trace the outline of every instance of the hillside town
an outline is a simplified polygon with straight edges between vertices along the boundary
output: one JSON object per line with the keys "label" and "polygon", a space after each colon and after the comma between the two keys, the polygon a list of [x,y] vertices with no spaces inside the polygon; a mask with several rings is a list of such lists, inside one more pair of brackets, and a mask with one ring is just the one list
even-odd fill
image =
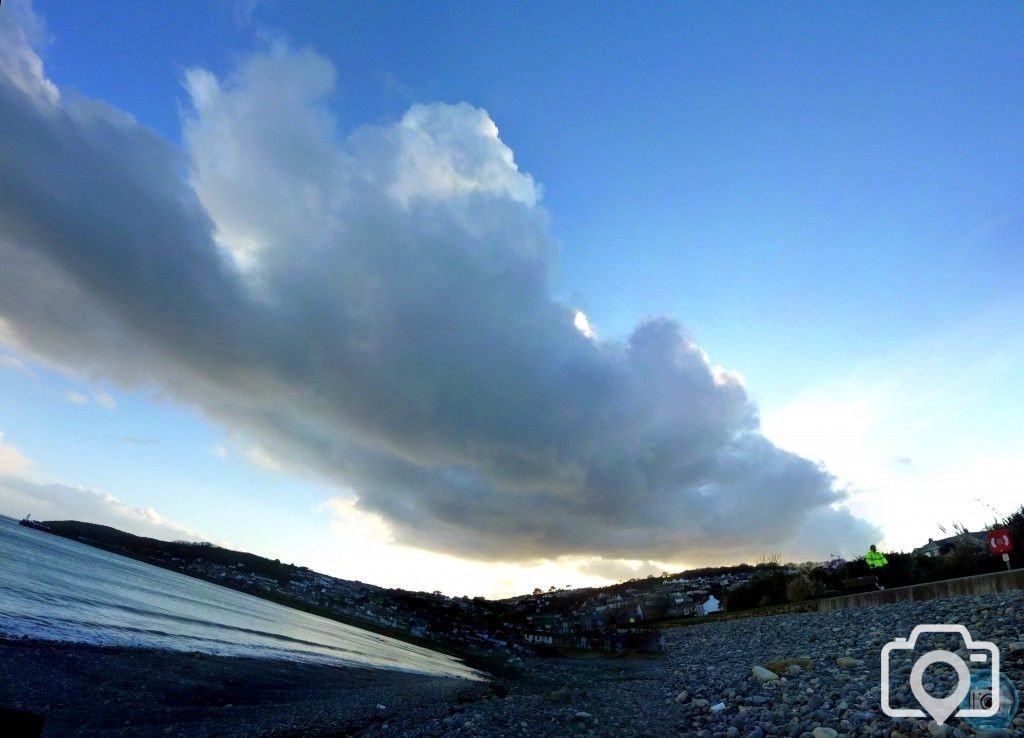
{"label": "hillside town", "polygon": [[647,578],[612,587],[539,591],[505,600],[512,618],[524,625],[525,638],[529,643],[553,645],[563,636],[606,632],[610,630],[667,620],[705,616],[722,610],[720,595],[731,586],[747,581],[749,573],[730,573],[714,575],[679,575]]}
{"label": "hillside town", "polygon": [[709,573],[695,572],[646,578],[602,588],[534,590],[531,594],[500,600],[385,588],[323,574],[310,569],[208,544],[182,541],[168,542],[135,536],[112,528],[73,521],[36,522],[27,520],[22,523],[214,583],[388,635],[510,659],[544,648],[620,651],[624,649],[658,650],[657,638],[649,633],[649,625],[667,620],[706,616],[719,611],[724,592],[747,581],[755,569],[746,565]]}
{"label": "hillside town", "polygon": [[[72,521],[37,522],[25,520],[28,525],[283,604],[394,637],[506,662],[514,661],[531,652],[622,651],[657,652],[662,648],[657,627],[675,622],[712,617],[726,609],[749,609],[837,594],[851,582],[875,586],[875,578],[862,576],[863,561],[838,559],[795,566],[768,557],[754,565],[747,564],[649,576],[603,587],[534,589],[531,593],[500,600],[385,588],[323,574],[304,567],[203,543],[181,541],[169,542],[139,537],[111,528]],[[909,554],[890,554],[890,584],[908,584],[902,578],[935,579],[988,569],[996,564],[983,551],[984,534],[962,530],[955,536],[925,544]]]}
{"label": "hillside town", "polygon": [[690,576],[686,574],[649,578],[603,588],[537,590],[529,594],[498,601],[396,589],[387,589],[287,565],[276,577],[258,572],[244,562],[220,563],[203,556],[186,557],[170,555],[163,562],[182,572],[259,596],[304,606],[328,616],[440,644],[455,644],[483,651],[495,651],[512,656],[546,646],[614,649],[626,641],[607,640],[610,636],[669,619],[701,617],[722,610],[721,595],[730,588],[748,581],[752,572],[737,571]]}

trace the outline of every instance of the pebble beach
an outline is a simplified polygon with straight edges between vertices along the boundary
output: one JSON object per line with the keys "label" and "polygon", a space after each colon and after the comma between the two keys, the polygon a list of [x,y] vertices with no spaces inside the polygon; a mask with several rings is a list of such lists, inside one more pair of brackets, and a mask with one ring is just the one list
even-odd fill
{"label": "pebble beach", "polygon": [[[662,660],[540,661],[529,664],[530,674],[504,698],[488,697],[448,715],[419,725],[390,725],[387,731],[375,725],[371,735],[438,736],[674,736],[694,738],[762,738],[766,736],[790,736],[794,738],[829,738],[848,736],[964,738],[973,735],[1024,735],[1024,718],[1017,716],[1006,730],[980,731],[954,717],[941,726],[926,718],[889,718],[880,708],[880,655],[883,646],[896,637],[908,637],[915,624],[954,623],[966,625],[976,640],[990,640],[1000,647],[1002,671],[1024,692],[1024,593],[1014,592],[990,596],[901,603],[869,608],[731,620],[665,630],[666,655]],[[893,706],[912,707],[908,678],[914,659],[908,656],[892,662]],[[930,694],[943,694],[954,686],[955,674],[937,669],[936,675],[926,677]],[[945,637],[946,642],[918,643],[923,649],[944,646],[966,657],[967,652]]]}

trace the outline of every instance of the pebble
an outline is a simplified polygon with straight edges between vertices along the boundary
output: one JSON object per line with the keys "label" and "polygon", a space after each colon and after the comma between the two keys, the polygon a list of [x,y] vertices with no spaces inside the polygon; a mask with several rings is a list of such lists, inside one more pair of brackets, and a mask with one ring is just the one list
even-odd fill
{"label": "pebble", "polygon": [[752,667],[752,674],[755,680],[756,680],[760,683],[764,683],[778,680],[779,676],[773,672],[761,666],[756,665]]}

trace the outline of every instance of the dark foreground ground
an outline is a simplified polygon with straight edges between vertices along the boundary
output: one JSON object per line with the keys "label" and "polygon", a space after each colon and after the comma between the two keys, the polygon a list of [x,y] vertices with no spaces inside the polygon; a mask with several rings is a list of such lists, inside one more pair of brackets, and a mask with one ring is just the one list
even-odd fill
{"label": "dark foreground ground", "polygon": [[[12,708],[46,716],[44,735],[169,736],[325,736],[357,734],[398,714],[414,722],[434,716],[439,706],[472,700],[492,690],[490,685],[457,679],[428,677],[400,672],[337,667],[247,658],[227,658],[195,654],[24,641],[0,641],[0,708]],[[11,736],[0,723],[0,735]]]}
{"label": "dark foreground ground", "polygon": [[[976,735],[1024,737],[1024,718],[1014,715],[1003,730],[985,733],[952,716],[943,726],[924,718],[889,718],[880,709],[880,654],[884,645],[922,623],[960,623],[978,640],[992,640],[1001,650],[1003,671],[1024,695],[1024,592],[901,604],[828,613],[807,613],[702,624],[665,631],[666,655],[660,659],[529,660],[520,675],[482,683],[376,671],[178,654],[0,642],[0,705],[48,714],[48,735],[288,735],[520,737],[544,736],[733,738],[871,736],[878,738],[963,738]],[[916,654],[892,661],[892,699],[894,707],[915,707],[907,684],[912,663],[924,651],[939,647],[968,657],[963,641],[943,634],[920,644]],[[936,697],[951,692],[956,674],[942,668],[926,672],[926,689]],[[771,667],[781,675],[761,683],[752,668]]]}

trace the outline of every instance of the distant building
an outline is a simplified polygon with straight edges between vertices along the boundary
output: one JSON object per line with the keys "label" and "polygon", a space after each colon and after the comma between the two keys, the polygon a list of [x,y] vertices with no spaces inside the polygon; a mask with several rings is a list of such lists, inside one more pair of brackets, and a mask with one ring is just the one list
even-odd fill
{"label": "distant building", "polygon": [[951,555],[956,550],[957,546],[966,544],[980,551],[985,549],[986,531],[968,532],[964,534],[960,534],[937,540],[929,538],[928,543],[913,550],[911,554],[929,557],[939,557]]}
{"label": "distant building", "polygon": [[689,594],[682,592],[675,592],[670,595],[669,615],[679,617],[695,615],[699,609],[698,603]]}
{"label": "distant building", "polygon": [[719,612],[721,609],[720,603],[718,599],[712,595],[709,596],[702,606],[703,614],[708,615],[714,612]]}

